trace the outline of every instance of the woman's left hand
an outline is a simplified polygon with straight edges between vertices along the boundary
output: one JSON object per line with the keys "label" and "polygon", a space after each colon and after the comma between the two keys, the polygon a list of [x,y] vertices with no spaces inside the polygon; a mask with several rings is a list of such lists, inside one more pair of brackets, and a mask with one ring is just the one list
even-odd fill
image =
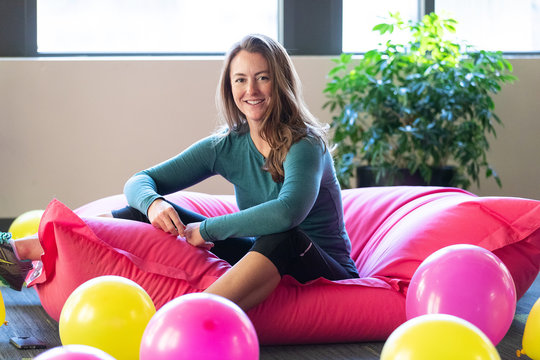
{"label": "woman's left hand", "polygon": [[214,242],[207,242],[201,235],[199,230],[200,226],[200,222],[193,223],[187,224],[184,230],[184,235],[187,242],[193,246],[204,248],[210,250],[214,246]]}

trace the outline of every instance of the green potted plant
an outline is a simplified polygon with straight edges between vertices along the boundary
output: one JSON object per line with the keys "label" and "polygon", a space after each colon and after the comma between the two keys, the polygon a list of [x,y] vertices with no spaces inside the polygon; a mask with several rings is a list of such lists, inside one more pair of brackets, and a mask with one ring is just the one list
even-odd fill
{"label": "green potted plant", "polygon": [[[495,125],[502,123],[494,112],[493,95],[500,91],[502,83],[514,80],[511,65],[500,52],[479,51],[450,39],[447,35],[455,32],[456,20],[444,19],[433,13],[426,15],[419,21],[404,22],[398,14],[390,14],[391,21],[374,27],[381,35],[401,31],[410,33],[408,41],[401,43],[389,40],[378,49],[370,50],[357,60],[349,53],[332,60],[337,64],[329,73],[325,91],[328,100],[324,106],[334,114],[331,125],[337,174],[342,186],[349,188],[354,169],[364,165],[374,173],[375,185],[387,185],[400,184],[397,180],[411,175],[420,177],[424,184],[468,188],[472,181],[479,184],[481,173],[487,178],[493,177],[500,187],[500,179],[488,163],[486,155],[489,145],[488,136],[496,136]],[[438,169],[443,169],[443,177],[447,177],[448,183],[440,183]]]}

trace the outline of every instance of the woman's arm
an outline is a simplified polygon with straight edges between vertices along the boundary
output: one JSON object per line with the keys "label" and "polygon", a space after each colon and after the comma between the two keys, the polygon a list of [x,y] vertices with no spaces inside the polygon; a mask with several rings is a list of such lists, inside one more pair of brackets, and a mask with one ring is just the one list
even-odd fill
{"label": "woman's arm", "polygon": [[200,232],[203,238],[208,241],[220,240],[235,236],[258,236],[285,231],[300,224],[307,216],[311,210],[318,196],[324,167],[325,156],[322,145],[313,140],[304,139],[296,143],[291,147],[284,163],[285,178],[283,185],[277,198],[253,207],[231,214],[207,219],[201,223]]}

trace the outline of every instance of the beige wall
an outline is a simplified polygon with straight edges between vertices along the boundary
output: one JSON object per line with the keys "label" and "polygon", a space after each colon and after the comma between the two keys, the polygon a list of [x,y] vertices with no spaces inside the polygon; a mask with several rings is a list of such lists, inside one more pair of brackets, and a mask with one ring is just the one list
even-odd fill
{"label": "beige wall", "polygon": [[[122,192],[123,183],[133,173],[176,154],[193,142],[211,132],[216,126],[214,95],[222,59],[210,58],[32,59],[0,59],[0,217],[14,217],[26,210],[44,208],[54,196],[73,208],[102,197]],[[540,199],[540,147],[538,139],[540,131],[540,59],[512,59],[515,74],[521,79],[513,85],[507,85],[496,99],[496,111],[506,124],[501,128],[488,156],[502,178],[503,188],[499,189],[493,181],[486,181],[472,191],[481,195],[519,196]],[[315,115],[327,122],[331,116],[323,109],[325,76],[332,65],[328,57],[295,57],[294,61],[303,83],[306,101]],[[192,190],[213,193],[232,193],[232,187],[220,179],[211,179]]]}

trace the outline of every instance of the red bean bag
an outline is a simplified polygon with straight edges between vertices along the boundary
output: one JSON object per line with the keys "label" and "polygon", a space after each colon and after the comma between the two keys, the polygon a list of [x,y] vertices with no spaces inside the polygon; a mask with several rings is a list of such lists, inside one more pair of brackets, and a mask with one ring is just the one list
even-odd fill
{"label": "red bean bag", "polygon": [[[434,251],[449,245],[463,243],[481,246],[495,253],[508,267],[515,281],[518,297],[522,296],[538,275],[540,260],[540,201],[506,197],[478,197],[460,189],[427,187],[383,187],[346,190],[342,192],[346,225],[352,244],[352,254],[361,278],[338,281],[319,279],[303,285],[286,275],[269,299],[248,312],[262,344],[277,344],[368,341],[385,340],[397,326],[405,321],[405,297],[410,279],[421,262]],[[151,225],[124,220],[90,217],[103,212],[125,206],[123,194],[98,200],[73,211],[55,199],[50,203],[41,221],[39,234],[44,250],[42,260],[28,278],[29,286],[35,286],[44,308],[52,318],[58,320],[63,304],[74,289],[85,281],[100,275],[120,275],[136,281],[148,292],[158,309],[173,298],[189,293],[202,291],[229,268],[229,264],[205,250],[194,248],[182,240],[155,229]],[[213,216],[237,211],[234,198],[182,191],[166,197],[178,204],[207,216]]]}

